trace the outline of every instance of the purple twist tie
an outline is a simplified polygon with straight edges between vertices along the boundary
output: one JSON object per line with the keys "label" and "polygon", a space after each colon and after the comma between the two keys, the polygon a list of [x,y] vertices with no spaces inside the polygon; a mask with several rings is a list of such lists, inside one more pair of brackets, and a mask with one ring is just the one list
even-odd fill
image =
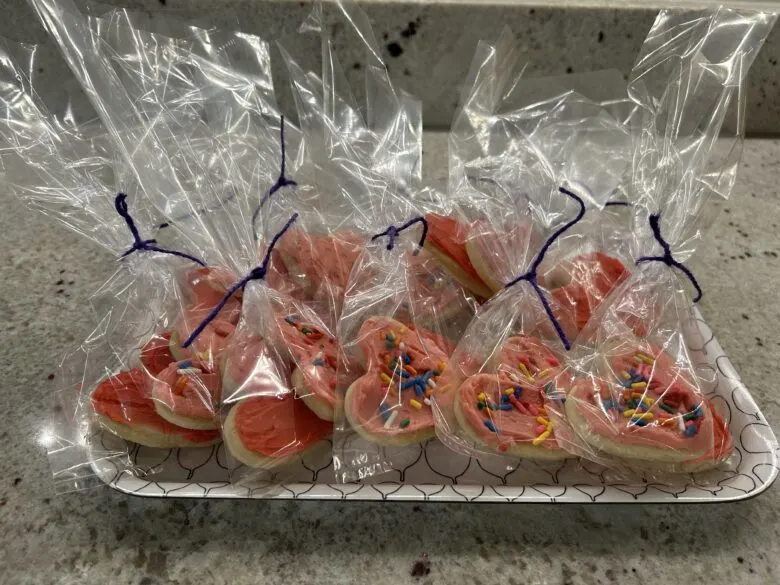
{"label": "purple twist tie", "polygon": [[280,141],[281,159],[280,172],[279,176],[274,184],[264,196],[255,210],[252,217],[252,226],[254,226],[261,208],[267,201],[272,196],[281,189],[287,186],[297,186],[297,182],[287,177],[285,173],[286,167],[286,146],[284,134],[285,128],[284,116],[280,116]]}
{"label": "purple twist tie", "polygon": [[525,281],[529,283],[537,294],[547,315],[554,327],[559,337],[567,351],[571,349],[571,345],[567,337],[560,324],[554,315],[548,302],[544,295],[542,290],[538,283],[538,278],[537,271],[544,258],[545,254],[553,243],[568,230],[576,224],[583,218],[585,211],[585,205],[581,198],[572,192],[560,186],[559,191],[568,196],[578,203],[580,209],[575,218],[558,229],[547,239],[532,263],[528,271],[505,285],[506,289],[521,281]]}
{"label": "purple twist tie", "polygon": [[662,248],[664,253],[663,256],[644,256],[639,258],[636,262],[637,265],[641,263],[654,261],[661,262],[672,268],[676,268],[685,274],[695,288],[697,293],[692,302],[697,303],[703,296],[702,290],[691,270],[678,261],[673,258],[670,245],[664,239],[661,234],[660,227],[660,213],[649,215],[649,221],[651,229],[656,240]]}
{"label": "purple twist tie", "polygon": [[274,236],[267,249],[261,264],[254,268],[245,276],[233,285],[224,296],[221,300],[195,329],[180,347],[187,349],[206,327],[218,314],[231,298],[238,290],[243,289],[251,280],[261,280],[265,278],[273,250],[279,240],[298,218],[298,214],[294,213],[282,229]]}
{"label": "purple twist tie", "polygon": [[157,241],[154,239],[143,240],[129,212],[126,200],[127,195],[123,193],[119,193],[115,198],[115,208],[118,214],[124,218],[133,237],[134,241],[132,246],[119,257],[124,258],[137,251],[149,251],[172,255],[190,260],[202,266],[206,266],[206,263],[195,257],[185,253],[173,250],[162,248],[156,245]]}
{"label": "purple twist tie", "polygon": [[395,240],[400,233],[413,225],[417,223],[421,223],[423,227],[422,235],[417,248],[413,254],[417,255],[424,244],[428,233],[428,224],[424,217],[420,216],[408,221],[399,227],[395,227],[394,225],[389,226],[385,231],[375,235],[371,238],[371,242],[387,235],[388,239],[387,250],[392,250],[395,244]]}

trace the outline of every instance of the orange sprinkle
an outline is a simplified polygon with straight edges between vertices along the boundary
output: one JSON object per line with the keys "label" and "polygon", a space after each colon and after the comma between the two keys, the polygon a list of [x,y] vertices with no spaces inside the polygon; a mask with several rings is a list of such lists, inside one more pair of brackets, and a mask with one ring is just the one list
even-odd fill
{"label": "orange sprinkle", "polygon": [[187,376],[180,376],[177,380],[174,386],[173,391],[177,393],[178,393],[184,389],[187,385],[188,384],[188,380]]}
{"label": "orange sprinkle", "polygon": [[404,369],[412,375],[415,376],[419,375],[418,374],[417,370],[410,365],[406,365],[405,364]]}

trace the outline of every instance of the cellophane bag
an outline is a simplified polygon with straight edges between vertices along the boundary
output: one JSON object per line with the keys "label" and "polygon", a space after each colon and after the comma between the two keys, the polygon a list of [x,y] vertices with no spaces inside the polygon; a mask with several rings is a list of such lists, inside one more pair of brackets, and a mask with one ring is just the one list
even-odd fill
{"label": "cellophane bag", "polygon": [[524,79],[513,34],[506,29],[495,44],[481,43],[475,57],[459,111],[450,134],[450,194],[454,215],[434,220],[442,229],[433,231],[431,241],[437,255],[459,280],[484,283],[492,296],[515,276],[514,268],[522,263],[527,239],[536,248],[548,234],[554,220],[537,205],[533,214],[527,214],[530,199],[539,191],[533,171],[517,169],[516,185],[509,191],[490,177],[501,164],[501,143],[511,144],[520,134],[529,152],[535,151],[560,184],[580,193],[586,205],[586,217],[551,246],[539,271],[539,282],[548,288],[561,306],[576,313],[577,331],[583,327],[595,307],[627,273],[629,219],[616,209],[630,203],[626,200],[622,186],[629,173],[633,141],[637,139],[637,107],[625,97],[625,83],[619,72],[607,71],[575,76]]}
{"label": "cellophane bag", "polygon": [[705,345],[696,321],[689,288],[695,288],[694,303],[701,295],[701,287],[684,264],[700,243],[720,204],[730,196],[739,162],[744,121],[744,81],[748,70],[776,19],[770,14],[720,9],[693,13],[661,12],[647,37],[628,82],[629,95],[642,109],[643,130],[633,158],[631,185],[635,199],[632,273],[607,299],[581,333],[571,353],[568,367],[560,376],[546,404],[560,445],[567,451],[636,478],[674,481],[674,473],[700,471],[728,463],[733,447],[727,420],[712,400],[714,379],[707,373],[706,356],[691,350]]}
{"label": "cellophane bag", "polygon": [[[334,465],[338,482],[352,481],[395,468],[405,458],[420,456],[419,443],[434,435],[429,396],[436,383],[433,373],[448,356],[448,343],[441,331],[441,311],[452,311],[453,322],[460,306],[470,316],[469,298],[457,287],[452,287],[432,257],[417,247],[425,228],[411,195],[419,189],[421,148],[420,101],[392,87],[366,16],[352,5],[335,5],[335,14],[319,9],[307,22],[306,28],[322,35],[323,76],[301,72],[289,46],[283,47],[315,176],[315,187],[334,210],[346,209],[325,224],[327,241],[344,241],[345,226],[359,243],[348,256],[342,248],[339,256],[350,261],[337,309],[335,356],[320,348],[313,363],[299,362],[299,369],[318,370],[317,362],[337,363],[335,403],[327,414],[334,419]],[[334,19],[347,21],[350,30],[357,33],[366,47],[366,114],[357,106],[333,50],[331,28]],[[401,353],[397,364],[389,368],[385,361],[387,339],[379,340],[380,329],[396,337],[394,351]],[[397,228],[414,219],[402,237],[390,236],[387,227],[393,224]],[[411,371],[417,371],[418,383],[402,387]],[[428,192],[420,197],[436,202],[441,196]],[[315,230],[308,238],[319,236]]]}
{"label": "cellophane bag", "polygon": [[[201,214],[199,221],[213,225],[237,277],[219,304],[200,314],[194,324],[209,324],[201,331],[195,327],[185,345],[199,340],[215,323],[233,313],[229,294],[234,291],[241,296],[240,313],[218,359],[221,387],[218,408],[233,481],[254,486],[281,482],[299,459],[327,461],[331,423],[320,417],[294,389],[299,373],[295,365],[299,350],[323,334],[322,319],[305,298],[295,294],[303,289],[273,265],[282,244],[303,222],[295,208],[309,209],[311,188],[285,175],[288,171],[296,175],[302,145],[299,131],[283,119],[274,103],[266,45],[256,40],[248,47],[257,52],[258,70],[251,76],[238,72],[228,61],[198,56],[192,61],[205,88],[201,94],[203,116],[215,141],[225,146],[231,190],[229,202],[222,202],[227,216],[218,224],[216,213]],[[283,211],[269,203],[284,198],[288,204]],[[267,76],[263,83],[256,83],[261,72]],[[253,39],[242,34],[242,41]]]}
{"label": "cellophane bag", "polygon": [[66,115],[63,119],[53,116],[31,86],[28,72],[34,71],[34,48],[9,45],[2,56],[2,122],[0,126],[0,155],[4,182],[24,203],[52,217],[121,258],[121,264],[113,276],[93,296],[84,311],[93,311],[96,328],[78,348],[70,350],[62,361],[58,378],[61,386],[56,394],[57,414],[43,431],[58,492],[82,489],[94,485],[97,475],[130,473],[147,475],[156,469],[134,463],[124,439],[150,447],[211,446],[220,438],[216,430],[184,428],[161,415],[153,398],[156,389],[152,375],[168,351],[167,345],[153,340],[154,331],[176,318],[178,299],[187,286],[186,274],[199,267],[201,249],[189,254],[142,240],[142,235],[153,234],[163,218],[138,189],[128,167],[121,162],[103,125],[94,120],[85,122]]}
{"label": "cellophane bag", "polygon": [[122,10],[87,19],[66,2],[37,2],[45,23],[53,31],[73,69],[86,89],[128,164],[158,210],[165,215],[164,228],[185,242],[208,242],[209,267],[190,278],[195,295],[180,295],[178,318],[157,335],[165,340],[174,359],[156,377],[168,390],[165,401],[160,400],[180,424],[223,428],[228,458],[237,480],[265,479],[253,471],[274,468],[293,459],[307,447],[321,441],[331,432],[295,400],[289,384],[289,356],[277,338],[278,326],[271,311],[276,297],[264,281],[272,242],[258,242],[252,223],[261,194],[271,188],[279,168],[281,118],[273,97],[267,44],[253,36],[235,34],[222,48],[201,40],[209,38],[205,32],[190,29],[193,38],[172,38],[134,28],[132,16]]}
{"label": "cellophane bag", "polygon": [[[608,109],[570,90],[540,99],[521,88],[519,57],[511,34],[506,32],[495,45],[480,43],[462,95],[462,104],[450,134],[450,190],[454,198],[463,200],[461,210],[470,207],[480,218],[476,221],[462,221],[460,237],[474,271],[493,281],[498,292],[482,306],[463,335],[451,358],[455,391],[435,396],[436,434],[450,448],[498,466],[516,466],[518,458],[546,460],[570,457],[556,440],[551,418],[546,409],[547,394],[554,392],[554,380],[565,365],[565,354],[578,330],[573,307],[562,303],[547,289],[540,267],[554,250],[582,250],[584,239],[596,239],[586,230],[574,232],[588,209],[600,210],[623,179],[634,138],[630,128],[610,115]],[[614,155],[616,169],[593,163],[591,159]],[[546,92],[555,87],[548,79]]]}

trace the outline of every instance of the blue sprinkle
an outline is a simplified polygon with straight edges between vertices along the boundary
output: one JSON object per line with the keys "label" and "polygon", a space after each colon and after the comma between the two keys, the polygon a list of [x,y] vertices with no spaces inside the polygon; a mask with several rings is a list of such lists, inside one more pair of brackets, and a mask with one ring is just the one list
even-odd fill
{"label": "blue sprinkle", "polygon": [[289,317],[285,317],[285,321],[289,324],[292,325],[296,325],[296,324],[295,320],[291,317],[287,316]]}
{"label": "blue sprinkle", "polygon": [[496,403],[492,402],[489,402],[488,405],[491,410],[498,410],[499,408],[499,407]]}
{"label": "blue sprinkle", "polygon": [[698,431],[698,430],[697,426],[693,425],[686,427],[684,434],[687,437],[692,437],[696,435]]}
{"label": "blue sprinkle", "polygon": [[520,386],[516,386],[514,392],[514,394],[515,398],[519,398],[523,390],[524,389]]}
{"label": "blue sprinkle", "polygon": [[405,364],[409,365],[411,362],[412,361],[410,357],[407,353],[404,353],[402,357]]}
{"label": "blue sprinkle", "polygon": [[643,427],[647,425],[647,421],[646,421],[642,419],[632,419],[632,423],[636,425],[637,426]]}
{"label": "blue sprinkle", "polygon": [[502,395],[501,398],[501,403],[504,404],[508,404],[509,402],[509,396],[505,395]]}
{"label": "blue sprinkle", "polygon": [[192,360],[187,360],[180,362],[178,365],[179,368],[184,369],[192,367]]}
{"label": "blue sprinkle", "polygon": [[324,366],[325,364],[324,360],[320,359],[318,359],[313,362],[314,367],[315,366]]}
{"label": "blue sprinkle", "polygon": [[433,373],[433,371],[431,370],[427,370],[429,371],[424,372],[422,377],[424,382],[427,382],[428,379],[432,377]]}
{"label": "blue sprinkle", "polygon": [[694,408],[693,413],[695,414],[696,418],[699,418],[703,416],[702,411],[702,403],[700,403]]}
{"label": "blue sprinkle", "polygon": [[509,411],[513,410],[513,406],[510,404],[506,404],[502,403],[500,406],[500,410],[505,411]]}
{"label": "blue sprinkle", "polygon": [[417,396],[423,396],[425,392],[425,384],[417,383],[414,387]]}
{"label": "blue sprinkle", "polygon": [[495,433],[497,433],[497,431],[492,421],[488,420],[484,420],[483,422],[486,427],[490,430]]}
{"label": "blue sprinkle", "polygon": [[401,387],[401,390],[405,390],[417,385],[419,379],[415,377],[403,383]]}
{"label": "blue sprinkle", "polygon": [[407,371],[403,370],[401,372],[401,376],[404,378],[409,378],[410,374]]}
{"label": "blue sprinkle", "polygon": [[389,418],[390,414],[390,410],[388,406],[384,403],[379,404],[379,410],[381,415],[385,421]]}

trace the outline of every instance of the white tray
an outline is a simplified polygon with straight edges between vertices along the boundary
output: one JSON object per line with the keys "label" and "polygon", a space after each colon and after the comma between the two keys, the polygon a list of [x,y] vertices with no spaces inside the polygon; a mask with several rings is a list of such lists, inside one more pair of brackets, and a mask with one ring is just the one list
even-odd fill
{"label": "white tray", "polygon": [[[151,481],[120,472],[110,459],[93,463],[93,469],[102,481],[118,491],[146,497],[323,499],[429,501],[530,502],[727,502],[753,497],[767,489],[777,477],[779,448],[774,434],[708,326],[697,311],[698,325],[706,341],[703,347],[690,349],[695,362],[717,382],[709,396],[728,423],[735,445],[734,462],[730,467],[682,477],[678,485],[610,483],[601,468],[574,459],[550,464],[526,461],[510,472],[486,468],[474,459],[453,454],[435,440],[422,445],[415,462],[403,469],[362,484],[336,485],[331,464],[302,461],[285,473],[285,482],[255,490],[229,485],[224,445],[203,449],[164,450],[133,446],[131,456],[137,463],[159,469]],[[115,438],[102,434],[97,440],[107,449]]]}

